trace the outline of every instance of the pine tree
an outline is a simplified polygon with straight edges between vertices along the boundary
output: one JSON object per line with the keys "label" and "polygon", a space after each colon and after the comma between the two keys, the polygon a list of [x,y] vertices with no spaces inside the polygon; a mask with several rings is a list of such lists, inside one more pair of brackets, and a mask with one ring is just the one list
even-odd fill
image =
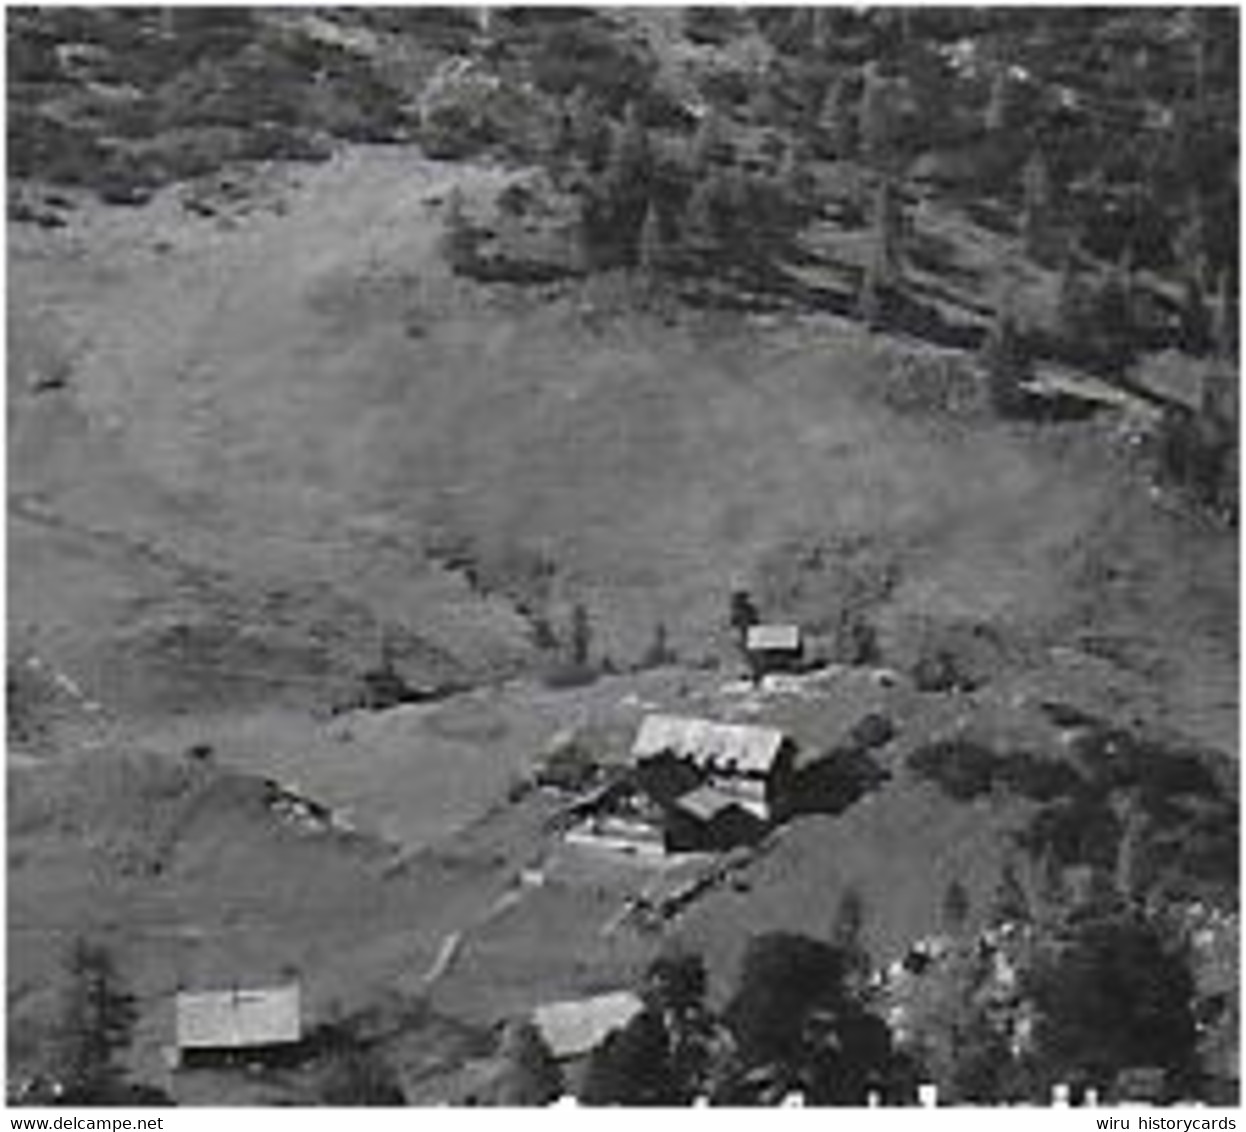
{"label": "pine tree", "polygon": [[588,90],[580,84],[571,94],[566,111],[573,149],[575,153],[592,172],[602,169],[609,155],[610,136],[607,123]]}
{"label": "pine tree", "polygon": [[640,188],[647,186],[652,167],[652,154],[647,131],[643,123],[637,104],[630,101],[626,108],[622,125],[615,133],[609,162],[608,171],[613,180],[626,182]]}
{"label": "pine tree", "polygon": [[456,185],[449,195],[446,206],[441,239],[441,253],[453,272],[458,273],[469,271],[475,262],[476,254],[476,235],[466,215],[463,195]]}
{"label": "pine tree", "polygon": [[691,165],[694,177],[700,178],[709,174],[711,170],[732,160],[733,155],[732,148],[722,116],[716,108],[710,108],[702,118],[691,143]]}
{"label": "pine tree", "polygon": [[902,238],[904,221],[901,200],[894,182],[889,178],[881,178],[875,191],[874,206],[874,228],[877,254],[884,276],[884,281],[888,287],[897,287],[902,267]]}
{"label": "pine tree", "polygon": [[1237,343],[1237,328],[1236,307],[1230,289],[1227,270],[1219,274],[1213,321],[1212,334],[1217,358],[1223,362],[1236,365]]}
{"label": "pine tree", "polygon": [[122,990],[112,956],[106,948],[79,937],[74,943],[67,961],[69,982],[57,1031],[58,1068],[68,1096],[80,1104],[100,1103],[115,1099],[124,1079],[124,1072],[117,1062],[117,1054],[128,1046],[136,1016],[133,998]]}
{"label": "pine tree", "polygon": [[1052,205],[1052,188],[1049,166],[1041,150],[1036,149],[1031,155],[1023,171],[1023,205],[1021,221],[1023,244],[1027,255],[1036,262],[1043,263],[1049,252],[1049,243]]}
{"label": "pine tree", "polygon": [[857,102],[853,90],[853,74],[844,72],[828,88],[819,118],[819,130],[831,155],[840,160],[850,159],[856,155],[860,133]]}
{"label": "pine tree", "polygon": [[743,646],[748,629],[759,622],[760,616],[750,594],[745,590],[735,590],[731,593],[729,616],[729,624],[739,643]]}
{"label": "pine tree", "polygon": [[858,313],[871,329],[878,328],[885,321],[893,296],[901,287],[901,233],[903,221],[898,196],[889,178],[882,178],[876,187],[874,197],[873,237],[870,257],[866,265],[858,298]]}
{"label": "pine tree", "polygon": [[1077,270],[1074,256],[1070,249],[1065,256],[1058,285],[1056,309],[1058,336],[1066,351],[1080,360],[1085,359],[1088,352],[1087,348],[1095,332],[1094,322],[1093,297]]}
{"label": "pine tree", "polygon": [[1197,192],[1190,192],[1184,211],[1185,218],[1176,229],[1171,249],[1174,262],[1196,281],[1202,291],[1207,285],[1207,229],[1204,208]]}
{"label": "pine tree", "polygon": [[1017,874],[1015,866],[1010,860],[1003,865],[995,894],[992,912],[994,921],[998,923],[1016,922],[1027,923],[1031,918],[1029,900]]}
{"label": "pine tree", "polygon": [[970,900],[964,885],[957,879],[953,879],[945,889],[942,908],[942,916],[945,929],[951,932],[959,932],[966,924],[970,910]]}
{"label": "pine tree", "polygon": [[777,188],[788,210],[796,217],[805,212],[809,196],[809,173],[799,146],[794,143],[785,148],[777,174]]}
{"label": "pine tree", "polygon": [[660,217],[654,202],[649,202],[638,240],[638,263],[641,270],[652,281],[665,269],[667,262],[667,248]]}
{"label": "pine tree", "polygon": [[894,138],[894,116],[891,83],[878,73],[877,64],[871,62],[864,68],[864,84],[860,102],[858,131],[861,153],[864,159],[876,168],[884,168],[891,157]]}
{"label": "pine tree", "polygon": [[602,187],[620,257],[625,264],[636,263],[640,232],[651,195],[653,160],[648,137],[635,103],[628,104],[623,125],[615,130],[606,169],[602,177]]}
{"label": "pine tree", "polygon": [[888,288],[879,255],[875,254],[868,261],[862,274],[857,297],[857,310],[858,316],[870,330],[880,329],[885,323],[889,307]]}
{"label": "pine tree", "polygon": [[817,6],[811,9],[811,23],[809,31],[809,41],[816,57],[823,58],[827,56],[834,44],[833,11],[827,7]]}
{"label": "pine tree", "polygon": [[646,668],[658,668],[669,664],[673,658],[673,654],[669,644],[667,628],[665,622],[659,621],[655,624],[653,637],[642,658],[641,667]]}
{"label": "pine tree", "polygon": [[1127,247],[1102,284],[1096,298],[1094,324],[1099,363],[1111,377],[1122,378],[1133,363],[1137,351],[1136,330],[1134,320],[1134,292],[1131,251]]}
{"label": "pine tree", "polygon": [[572,610],[570,633],[570,643],[571,663],[578,668],[588,668],[591,659],[592,630],[588,612],[583,603],[576,603]]}
{"label": "pine tree", "polygon": [[681,224],[681,242],[691,251],[701,254],[709,254],[717,250],[722,234],[719,218],[719,200],[722,194],[721,182],[716,171],[695,185],[686,203]]}
{"label": "pine tree", "polygon": [[837,906],[832,931],[832,944],[842,952],[849,967],[858,974],[868,970],[869,960],[864,944],[864,932],[866,913],[864,897],[855,885],[849,885],[844,891]]}
{"label": "pine tree", "polygon": [[1024,386],[1032,377],[1030,353],[1016,324],[1015,300],[1011,283],[1005,282],[997,302],[994,320],[982,348],[981,359],[986,375],[991,401],[995,411],[1005,416],[1015,413],[1025,402]]}
{"label": "pine tree", "polygon": [[744,247],[752,244],[760,237],[764,238],[753,207],[754,199],[754,188],[749,176],[740,165],[732,164],[721,170],[717,176],[720,224],[724,229],[724,236],[731,247]]}
{"label": "pine tree", "polygon": [[988,136],[998,136],[1008,128],[1011,116],[1012,84],[1006,65],[998,65],[993,76],[988,101],[985,109],[983,127]]}

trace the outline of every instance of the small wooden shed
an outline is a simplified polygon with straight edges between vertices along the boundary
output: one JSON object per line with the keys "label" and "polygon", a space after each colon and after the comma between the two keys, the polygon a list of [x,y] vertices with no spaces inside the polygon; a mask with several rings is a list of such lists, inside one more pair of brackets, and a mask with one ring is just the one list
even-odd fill
{"label": "small wooden shed", "polygon": [[178,992],[175,1002],[176,1022],[176,1048],[179,1065],[186,1066],[236,1060],[275,1060],[289,1056],[302,1041],[301,996],[298,982],[261,988]]}

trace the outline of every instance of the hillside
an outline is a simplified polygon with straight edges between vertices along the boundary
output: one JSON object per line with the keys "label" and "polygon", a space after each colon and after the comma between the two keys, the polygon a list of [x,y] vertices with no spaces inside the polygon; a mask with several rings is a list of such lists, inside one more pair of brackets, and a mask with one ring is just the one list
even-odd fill
{"label": "hillside", "polygon": [[[1094,55],[1072,55],[1062,21],[922,16],[895,41],[887,12],[827,16],[718,10],[500,10],[486,27],[462,10],[237,10],[236,16],[57,9],[10,17],[9,426],[10,1019],[17,1062],[33,1066],[63,978],[58,950],[73,933],[105,934],[141,1002],[132,1066],[154,1083],[169,994],[186,981],[302,972],[316,1024],[368,1009],[392,985],[419,1003],[384,1045],[412,1097],[489,1050],[487,1027],[547,999],[631,981],[662,940],[605,927],[638,883],[634,870],[522,889],[523,870],[559,859],[545,795],[524,785],[559,736],[575,733],[616,764],[648,707],[776,721],[819,752],[866,710],[884,712],[901,734],[878,755],[894,777],[847,812],[785,825],[737,883],[700,899],[666,931],[703,952],[720,1000],[757,925],[824,936],[847,887],[866,894],[869,948],[880,962],[935,928],[947,883],[960,878],[983,909],[1035,812],[1032,797],[955,800],[904,768],[920,741],[982,733],[990,749],[1064,759],[1064,734],[1041,714],[1052,702],[1219,768],[1236,758],[1238,720],[1236,450],[1208,393],[1235,381],[1236,193],[1216,171],[1237,136],[1222,112],[1237,75],[1225,49],[1172,13],[1093,24]],[[766,619],[800,623],[828,683],[741,707],[728,613],[734,590],[752,593]],[[1155,818],[1155,844],[1206,837],[1208,862],[1163,880],[1164,899],[1236,904],[1223,846],[1236,835],[1236,795],[1225,771]],[[1198,112],[1208,183],[1179,184],[1180,131],[1169,127],[1157,166],[1138,172],[1139,121]],[[1033,247],[1032,152],[1012,137],[1037,138],[1059,185],[1059,253]],[[1119,108],[1100,167],[1088,168],[1082,119],[1041,108],[1061,90],[1070,106]],[[844,141],[835,105],[871,101],[900,106],[878,137]],[[333,828],[291,833],[273,789],[325,806]],[[412,703],[367,711],[367,675],[396,675]],[[435,990],[419,978],[455,931],[470,942]],[[588,673],[567,668],[577,609],[588,625]],[[1197,225],[1201,275],[1192,282],[1173,248]],[[937,90],[949,112],[926,144],[920,119]],[[1205,50],[1200,91],[1184,94],[1189,45]],[[1115,339],[1107,316],[1124,277],[1130,313]],[[1108,222],[1135,186],[1149,212]],[[420,1033],[446,1057],[431,1069],[413,1053]],[[273,1083],[276,1096],[310,1097],[299,1075]],[[242,114],[259,83],[271,104]],[[1191,339],[1191,287],[1205,340]]]}

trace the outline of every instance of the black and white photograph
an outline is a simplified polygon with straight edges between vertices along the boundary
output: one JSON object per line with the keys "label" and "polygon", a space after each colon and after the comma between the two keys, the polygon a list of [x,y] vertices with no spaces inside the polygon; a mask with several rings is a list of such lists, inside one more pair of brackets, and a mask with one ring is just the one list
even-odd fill
{"label": "black and white photograph", "polygon": [[1200,1107],[1206,1129],[1239,1104],[1239,6],[302,6],[7,6],[6,1107],[657,1107],[869,1109],[1004,1108],[1112,1110]]}

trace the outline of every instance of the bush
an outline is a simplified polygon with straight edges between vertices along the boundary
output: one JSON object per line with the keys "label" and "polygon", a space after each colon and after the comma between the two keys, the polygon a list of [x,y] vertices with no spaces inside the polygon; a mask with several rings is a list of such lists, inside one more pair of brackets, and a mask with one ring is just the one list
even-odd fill
{"label": "bush", "polygon": [[831,750],[818,759],[800,767],[795,773],[790,790],[776,807],[776,817],[785,820],[795,815],[817,813],[838,814],[848,809],[866,794],[877,788],[891,776],[878,763],[862,750],[845,747]]}
{"label": "bush", "polygon": [[1085,779],[1070,765],[1064,761],[1036,756],[1027,752],[1016,752],[1005,757],[998,767],[997,778],[1014,793],[1038,801],[1050,801],[1074,796],[1085,787]]}
{"label": "bush", "polygon": [[1037,812],[1019,838],[1020,844],[1036,859],[1048,859],[1062,866],[1088,865],[1107,870],[1115,868],[1121,834],[1120,824],[1111,807],[1104,798],[1088,793],[1046,805]]}
{"label": "bush", "polygon": [[908,672],[920,692],[972,691],[987,683],[1007,660],[1006,645],[1000,633],[989,624],[959,619],[940,619],[921,616],[907,616],[886,627],[882,652],[891,666]]}
{"label": "bush", "polygon": [[932,743],[915,749],[906,760],[908,768],[921,778],[936,785],[948,796],[959,801],[970,801],[991,792],[1004,761],[986,746],[964,738],[955,738]]}
{"label": "bush", "polygon": [[596,667],[586,664],[580,664],[570,660],[561,660],[546,668],[541,675],[542,682],[548,689],[565,690],[589,686],[598,679],[600,672]]}
{"label": "bush", "polygon": [[896,412],[921,414],[944,413],[955,416],[982,416],[990,406],[990,393],[971,361],[960,352],[906,352],[890,359],[885,371],[883,401]]}
{"label": "bush", "polygon": [[365,1046],[340,1038],[326,1059],[317,1093],[319,1102],[324,1105],[338,1107],[392,1107],[405,1105],[406,1097],[392,1068],[373,1051]]}

